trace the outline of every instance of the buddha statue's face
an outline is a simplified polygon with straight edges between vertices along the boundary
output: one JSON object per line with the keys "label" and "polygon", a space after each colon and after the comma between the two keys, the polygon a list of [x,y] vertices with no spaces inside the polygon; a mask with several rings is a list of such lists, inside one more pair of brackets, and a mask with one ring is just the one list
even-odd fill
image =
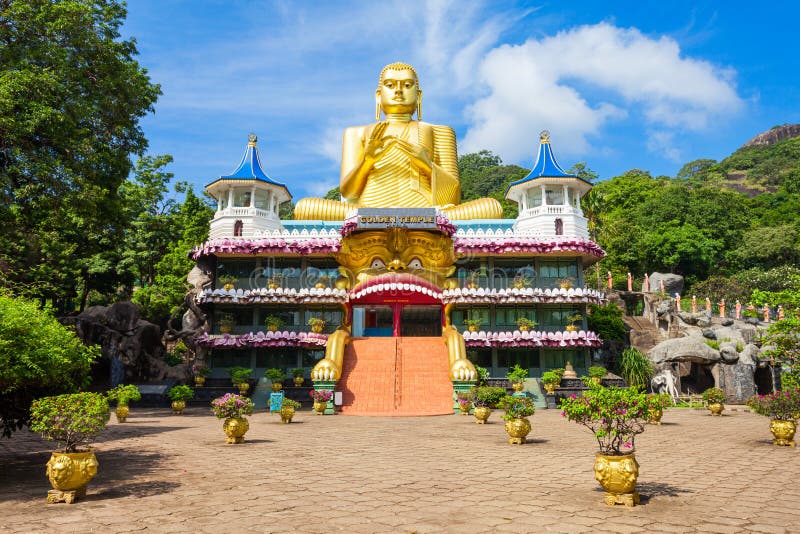
{"label": "buddha statue's face", "polygon": [[380,106],[384,113],[406,113],[411,114],[416,110],[419,93],[416,76],[412,70],[408,69],[389,69],[384,72],[383,78],[380,81],[376,95],[380,100]]}

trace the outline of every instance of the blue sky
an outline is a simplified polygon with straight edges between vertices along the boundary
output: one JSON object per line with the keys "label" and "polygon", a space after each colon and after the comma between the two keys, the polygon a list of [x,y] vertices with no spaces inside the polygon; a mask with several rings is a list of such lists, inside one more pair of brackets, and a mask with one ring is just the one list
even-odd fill
{"label": "blue sky", "polygon": [[549,129],[554,150],[564,169],[582,160],[606,179],[635,167],[673,176],[684,163],[699,158],[722,159],[755,135],[778,124],[800,122],[800,57],[794,37],[800,8],[795,2],[569,2],[429,1],[337,2],[132,0],[123,34],[137,38],[140,62],[163,91],[154,113],[142,121],[152,154],[171,153],[175,159],[169,170],[198,189],[237,167],[250,131],[259,134],[259,149],[268,175],[288,186],[295,199],[321,195],[338,183],[341,133],[345,127],[374,121],[374,92],[382,65],[402,60],[416,67],[424,94],[423,120],[455,127],[461,154],[489,148],[506,162],[532,167],[540,130]]}

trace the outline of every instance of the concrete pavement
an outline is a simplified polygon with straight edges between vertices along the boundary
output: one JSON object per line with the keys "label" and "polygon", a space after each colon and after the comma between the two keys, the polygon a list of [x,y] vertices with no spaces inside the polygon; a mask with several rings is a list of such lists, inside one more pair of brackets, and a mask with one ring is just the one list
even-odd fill
{"label": "concrete pavement", "polygon": [[724,417],[710,417],[705,410],[671,409],[665,413],[663,426],[651,426],[636,440],[642,502],[637,508],[607,507],[591,469],[597,444],[588,430],[566,421],[557,410],[539,410],[532,418],[531,442],[521,446],[510,446],[497,410],[486,425],[474,425],[474,417],[457,415],[411,418],[316,416],[305,410],[297,413],[294,424],[282,425],[278,416],[260,412],[250,417],[250,430],[243,445],[225,445],[221,423],[206,408],[193,407],[176,417],[167,410],[139,409],[133,403],[127,424],[111,422],[96,445],[100,471],[89,487],[87,498],[73,505],[44,503],[49,485],[43,471],[52,445],[26,430],[0,441],[0,533],[135,532],[268,533],[291,532],[481,533],[486,532],[800,532],[800,449],[772,446],[768,419],[746,412],[726,411]]}

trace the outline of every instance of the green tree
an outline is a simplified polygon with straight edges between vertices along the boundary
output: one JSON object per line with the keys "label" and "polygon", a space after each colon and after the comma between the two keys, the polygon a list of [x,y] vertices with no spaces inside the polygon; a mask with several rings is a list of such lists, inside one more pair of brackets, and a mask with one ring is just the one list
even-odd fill
{"label": "green tree", "polygon": [[99,347],[86,347],[77,337],[74,331],[62,325],[53,317],[48,309],[41,309],[32,301],[0,295],[0,415],[2,419],[3,435],[8,436],[15,430],[28,423],[30,403],[36,397],[76,391],[87,384],[91,365],[99,356]]}
{"label": "green tree", "polygon": [[800,334],[800,319],[793,316],[772,324],[762,339],[762,346],[767,347],[762,354],[771,359],[780,366],[782,366],[784,371],[781,377],[782,389],[800,387]]}
{"label": "green tree", "polygon": [[121,40],[119,30],[126,13],[123,3],[111,0],[78,0],[55,2],[48,0],[6,0],[0,3],[0,250],[9,284],[35,286],[40,299],[49,299],[65,312],[81,284],[111,263],[101,253],[120,239],[121,225],[118,216],[120,205],[117,190],[131,170],[130,155],[143,152],[147,143],[138,121],[152,109],[161,89],[150,82],[145,70],[133,59],[137,53],[133,39]]}
{"label": "green tree", "polygon": [[599,176],[597,173],[587,166],[586,162],[578,162],[568,169],[567,171],[569,174],[573,174],[586,181],[592,182],[599,178]]}
{"label": "green tree", "polygon": [[208,238],[209,223],[214,213],[213,208],[196,195],[191,187],[180,184],[176,187],[178,192],[185,192],[185,200],[170,219],[170,224],[172,239],[168,245],[167,250],[155,265],[153,284],[137,289],[134,293],[132,300],[138,305],[143,316],[157,323],[164,323],[177,306],[181,304],[186,293],[187,276],[195,262],[189,258],[190,251]]}
{"label": "green tree", "polygon": [[505,199],[505,192],[509,184],[526,176],[531,171],[515,165],[503,165],[500,157],[487,150],[483,150],[479,152],[467,154],[459,157],[458,161],[462,195],[462,202],[489,197],[494,198],[500,202],[503,208],[503,218],[516,218],[518,207],[516,203]]}

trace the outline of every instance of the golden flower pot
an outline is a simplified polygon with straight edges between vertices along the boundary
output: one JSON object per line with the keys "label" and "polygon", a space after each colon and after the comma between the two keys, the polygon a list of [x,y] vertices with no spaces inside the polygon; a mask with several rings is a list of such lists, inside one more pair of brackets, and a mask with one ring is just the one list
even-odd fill
{"label": "golden flower pot", "polygon": [[267,330],[271,332],[275,332],[278,330],[278,326],[276,325],[267,325]]}
{"label": "golden flower pot", "polygon": [[118,405],[115,410],[115,414],[118,422],[120,423],[124,423],[129,413],[129,407],[126,405]]}
{"label": "golden flower pot", "polygon": [[722,413],[724,409],[724,405],[721,403],[711,403],[707,406],[712,416],[721,416]]}
{"label": "golden flower pot", "polygon": [[316,413],[318,415],[323,415],[327,407],[327,402],[323,401],[315,401],[313,404],[313,409]]}
{"label": "golden flower pot", "polygon": [[48,491],[47,503],[65,502],[69,504],[86,495],[86,486],[97,473],[98,463],[93,450],[83,452],[69,453],[53,452],[46,466],[46,474],[54,490]]}
{"label": "golden flower pot", "polygon": [[303,378],[305,377],[295,377],[294,379],[294,383],[295,387],[302,387],[305,379]]}
{"label": "golden flower pot", "polygon": [[663,415],[663,409],[655,409],[650,412],[650,417],[648,421],[649,424],[661,425],[661,419]]}
{"label": "golden flower pot", "polygon": [[468,327],[468,331],[471,332],[477,332],[478,330],[478,326],[473,325],[469,325]]}
{"label": "golden flower pot", "polygon": [[639,503],[639,494],[635,490],[638,474],[639,465],[633,453],[615,456],[597,453],[594,466],[595,477],[606,492],[604,502],[608,505],[623,504],[627,506],[633,506]]}
{"label": "golden flower pot", "polygon": [[474,408],[473,414],[476,419],[476,424],[485,424],[492,412],[490,408],[486,406],[479,406]]}
{"label": "golden flower pot", "polygon": [[203,387],[205,383],[206,379],[204,376],[195,376],[194,378],[195,386],[198,387]]}
{"label": "golden flower pot", "polygon": [[770,429],[774,437],[773,444],[783,446],[790,446],[794,447],[795,443],[793,439],[796,431],[796,423],[792,420],[776,420],[778,419],[770,421]]}
{"label": "golden flower pot", "polygon": [[227,283],[223,285],[223,287],[226,291],[230,291],[235,288],[235,285],[231,283]]}
{"label": "golden flower pot", "polygon": [[314,333],[321,333],[323,330],[324,326],[322,325],[314,325],[311,327],[311,331]]}
{"label": "golden flower pot", "polygon": [[552,383],[545,383],[544,386],[546,394],[551,395],[555,393],[556,384]]}
{"label": "golden flower pot", "polygon": [[273,392],[279,392],[282,388],[282,383],[277,381],[271,383],[271,388]]}
{"label": "golden flower pot", "polygon": [[524,387],[524,383],[520,382],[514,382],[516,383],[512,383],[512,388],[515,392],[519,392],[523,391]]}
{"label": "golden flower pot", "polygon": [[318,289],[324,289],[327,287],[325,283],[319,282],[315,284],[315,288]]}
{"label": "golden flower pot", "polygon": [[282,406],[279,412],[281,419],[282,423],[286,424],[291,423],[293,417],[295,413],[295,408],[286,406]]}
{"label": "golden flower pot", "polygon": [[526,418],[515,418],[506,420],[505,429],[509,436],[509,444],[522,444],[526,443],[526,436],[530,433],[531,429],[530,421]]}
{"label": "golden flower pot", "polygon": [[249,388],[249,383],[245,382],[243,382],[235,385],[238,387],[240,395],[244,395],[248,392]]}
{"label": "golden flower pot", "polygon": [[224,421],[223,426],[223,430],[227,436],[226,443],[231,444],[238,444],[244,442],[244,436],[249,429],[249,423],[247,419],[242,417],[238,417],[236,418],[229,418]]}
{"label": "golden flower pot", "polygon": [[186,402],[183,400],[178,400],[171,403],[171,407],[173,411],[173,413],[178,414],[182,414],[186,406]]}
{"label": "golden flower pot", "polygon": [[578,330],[578,327],[574,325],[568,325],[564,327],[567,332],[574,332]]}
{"label": "golden flower pot", "polygon": [[528,332],[530,328],[527,326],[526,326],[523,325],[518,327],[520,332]]}
{"label": "golden flower pot", "polygon": [[464,415],[469,415],[472,408],[472,407],[471,403],[465,404],[459,402],[458,405],[461,414]]}

